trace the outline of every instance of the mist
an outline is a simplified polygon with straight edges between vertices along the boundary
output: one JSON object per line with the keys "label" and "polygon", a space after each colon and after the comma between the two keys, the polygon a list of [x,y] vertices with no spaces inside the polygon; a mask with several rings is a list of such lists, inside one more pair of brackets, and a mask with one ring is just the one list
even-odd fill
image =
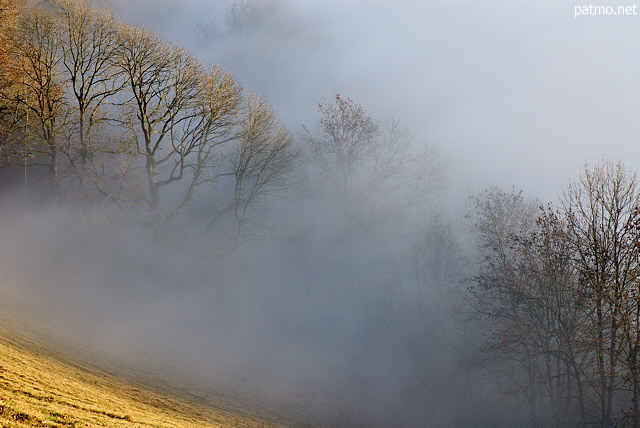
{"label": "mist", "polygon": [[[292,127],[313,122],[319,101],[335,92],[356,100],[377,117],[401,119],[423,142],[437,144],[452,161],[450,203],[457,205],[469,193],[493,185],[514,186],[544,200],[554,200],[586,161],[592,164],[604,154],[634,163],[638,129],[636,121],[638,86],[633,77],[638,66],[633,58],[636,30],[634,16],[575,16],[575,3],[567,1],[471,3],[434,1],[419,5],[414,2],[287,2],[278,25],[287,29],[286,34],[256,34],[250,43],[228,47],[223,42],[210,49],[198,43],[198,36],[181,39],[207,59],[222,64],[247,85],[266,94]],[[229,4],[212,2],[192,7],[198,8],[197,18],[181,15],[188,27],[192,22],[225,24],[221,13]],[[159,25],[158,32],[172,30]],[[135,18],[144,19],[142,11]]]}
{"label": "mist", "polygon": [[[532,419],[522,408],[523,397],[507,394],[508,382],[494,374],[502,367],[487,352],[487,321],[472,317],[468,289],[480,265],[469,220],[469,198],[492,186],[519,189],[542,204],[553,203],[585,163],[592,164],[604,155],[623,160],[631,170],[638,170],[638,16],[575,16],[573,2],[472,2],[256,2],[266,8],[251,22],[229,20],[230,1],[140,1],[133,4],[112,0],[103,2],[126,22],[146,26],[166,40],[180,42],[203,60],[231,73],[244,87],[263,95],[290,130],[303,158],[294,181],[261,199],[239,240],[229,238],[234,223],[229,210],[220,209],[233,195],[227,171],[208,188],[200,187],[186,210],[174,218],[160,243],[150,225],[151,209],[139,205],[113,204],[108,196],[96,204],[85,200],[73,179],[62,197],[52,199],[42,169],[11,166],[2,170],[0,192],[0,312],[3,323],[116,372],[209,396],[235,397],[300,425],[357,427],[486,427],[528,426]],[[410,131],[407,160],[425,150],[436,185],[414,204],[404,203],[410,175],[395,175],[387,190],[368,189],[368,159],[341,199],[312,143],[321,139],[322,102],[332,106],[338,95],[363,107],[380,125],[380,136],[395,119]],[[178,204],[188,185],[178,185],[163,194],[163,201]],[[368,191],[375,195],[355,208],[370,215],[355,219],[350,202]],[[220,150],[221,165],[236,152]]]}
{"label": "mist", "polygon": [[[166,249],[155,248],[147,229],[140,226],[111,226],[107,234],[94,235],[95,223],[86,229],[79,210],[71,206],[48,207],[25,214],[20,210],[3,209],[2,264],[3,322],[38,342],[43,340],[107,370],[212,396],[229,395],[241,401],[257,403],[277,414],[322,426],[422,426],[427,420],[430,426],[448,426],[473,402],[459,390],[463,374],[458,372],[461,355],[453,348],[457,335],[451,317],[455,301],[446,285],[416,289],[413,280],[404,274],[410,258],[390,240],[369,240],[355,244],[336,243],[336,238],[306,236],[293,239],[246,243],[231,254],[215,254],[207,243],[192,237]],[[18,206],[22,200],[20,194],[12,202]],[[444,278],[450,284],[458,278]]]}
{"label": "mist", "polygon": [[377,117],[401,119],[424,141],[439,145],[453,161],[451,203],[464,199],[465,194],[493,185],[512,185],[544,200],[554,199],[586,162],[593,163],[605,153],[613,158],[634,159],[638,130],[634,121],[638,86],[633,77],[637,66],[633,58],[636,30],[634,16],[575,16],[575,4],[568,1],[518,2],[497,1],[486,4],[435,1],[419,5],[414,2],[283,2],[268,33],[268,24],[243,37],[230,41],[216,40],[215,47],[203,45],[197,24],[213,24],[224,30],[224,12],[230,2],[193,2],[188,2],[182,12],[167,8],[166,16],[179,25],[169,25],[158,18],[163,4],[155,1],[153,17],[143,2],[133,9],[115,4],[114,9],[128,19],[148,25],[168,39],[176,39],[197,51],[203,59],[216,62],[233,73],[244,84],[265,94],[292,127],[313,122],[319,102],[336,92],[358,101]]}

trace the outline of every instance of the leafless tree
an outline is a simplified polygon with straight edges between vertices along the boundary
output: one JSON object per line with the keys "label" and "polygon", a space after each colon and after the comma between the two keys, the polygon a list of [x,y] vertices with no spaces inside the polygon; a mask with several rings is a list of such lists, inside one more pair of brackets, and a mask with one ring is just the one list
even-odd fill
{"label": "leafless tree", "polygon": [[[92,139],[97,133],[97,127],[108,122],[107,112],[109,101],[122,89],[124,81],[121,77],[122,70],[115,67],[113,61],[118,56],[118,48],[115,31],[115,23],[110,11],[106,9],[96,9],[84,0],[55,0],[54,5],[61,36],[62,65],[64,69],[66,84],[70,93],[69,98],[73,100],[73,117],[67,138],[68,144],[65,151],[73,168],[82,181],[82,176],[90,173],[87,162],[97,162],[96,168],[102,169],[101,162],[92,156],[114,151],[112,147],[107,147],[104,142],[96,138]],[[102,162],[109,157],[100,156]],[[101,143],[105,147],[98,147]]]}
{"label": "leafless tree", "polygon": [[413,147],[414,137],[410,130],[401,126],[398,121],[390,121],[382,131],[379,123],[369,116],[361,106],[336,94],[334,102],[319,103],[320,118],[318,122],[316,135],[306,130],[304,137],[312,149],[312,156],[322,173],[327,192],[348,221],[350,230],[365,235],[381,224],[400,220],[407,210],[423,202],[430,196],[443,190],[447,186],[445,173],[447,162],[441,158],[437,149],[429,144],[420,150]]}
{"label": "leafless tree", "polygon": [[[579,413],[584,427],[584,399],[582,355],[578,355],[577,337],[581,307],[576,275],[566,249],[568,242],[558,230],[557,217],[551,212],[546,214],[540,211],[537,203],[523,198],[521,192],[490,189],[483,194],[472,198],[472,211],[470,216],[474,229],[480,260],[480,267],[471,289],[472,303],[478,317],[489,322],[488,348],[498,359],[500,370],[506,380],[503,388],[523,397],[534,427],[544,422],[549,413],[551,422],[559,426],[573,425],[574,415]],[[580,412],[573,412],[574,387],[577,383]]]}
{"label": "leafless tree", "polygon": [[[49,180],[55,195],[60,181],[59,172],[60,138],[68,116],[68,103],[64,91],[64,79],[60,66],[62,58],[60,48],[61,35],[56,22],[56,16],[43,5],[28,9],[23,13],[15,33],[14,52],[17,71],[20,78],[13,93],[13,101],[18,108],[25,109],[24,117],[27,122],[23,128],[28,132],[23,137],[24,146],[21,151],[11,154],[36,159],[31,165],[44,165],[48,167]],[[47,162],[38,161],[44,157],[48,157]]]}
{"label": "leafless tree", "polygon": [[[258,229],[262,231],[270,229],[272,225],[265,224],[267,207],[275,199],[286,197],[301,183],[300,165],[301,154],[292,134],[279,119],[276,112],[263,96],[250,92],[244,99],[238,114],[238,123],[230,150],[229,162],[230,172],[222,174],[222,179],[226,176],[231,178],[233,196],[225,209],[220,214],[223,218],[226,212],[232,212],[232,241],[239,243],[242,239],[260,236]],[[214,225],[215,218],[210,227]]]}
{"label": "leafless tree", "polygon": [[0,0],[0,156],[2,160],[1,164],[7,161],[6,157],[16,150],[13,146],[15,137],[14,133],[25,110],[20,108],[15,101],[18,88],[17,83],[20,79],[17,64],[17,59],[14,51],[16,39],[15,34],[17,28],[19,15],[18,8],[22,1],[12,0]]}
{"label": "leafless tree", "polygon": [[[590,309],[590,327],[593,333],[592,342],[595,378],[592,382],[599,399],[599,423],[603,426],[610,426],[614,423],[615,397],[619,390],[621,380],[620,371],[624,363],[621,359],[625,346],[625,329],[630,326],[626,317],[629,304],[624,300],[631,295],[629,291],[637,287],[635,274],[638,264],[638,248],[631,244],[636,239],[634,226],[636,209],[640,203],[640,194],[636,174],[628,172],[620,162],[615,163],[605,158],[593,168],[586,166],[578,181],[568,186],[562,198],[562,204],[567,224],[567,238],[572,245],[576,265],[588,294]],[[636,394],[634,425],[638,427],[637,398]]]}
{"label": "leafless tree", "polygon": [[[124,73],[131,98],[126,104],[125,122],[129,125],[136,149],[144,159],[144,174],[147,190],[139,196],[147,203],[152,213],[151,223],[155,237],[160,237],[166,224],[189,204],[195,188],[202,180],[213,146],[221,143],[220,137],[233,127],[242,87],[228,74],[216,68],[205,70],[192,53],[178,45],[165,43],[156,35],[147,29],[120,24],[117,29],[119,48],[117,65]],[[161,199],[161,189],[181,181],[186,177],[188,182],[184,194],[174,199],[172,208],[165,208]]]}
{"label": "leafless tree", "polygon": [[453,286],[456,281],[460,280],[463,267],[462,251],[457,234],[452,225],[447,219],[444,212],[437,210],[432,213],[424,230],[419,234],[417,239],[412,243],[408,252],[409,274],[416,284],[416,304],[422,305],[428,298],[440,302],[447,301],[444,297],[446,288]]}
{"label": "leafless tree", "polygon": [[638,293],[640,198],[636,175],[627,171],[622,164],[604,159],[592,168],[586,166],[578,181],[567,186],[559,207],[542,209],[533,222],[534,206],[524,204],[519,194],[488,193],[486,197],[474,199],[475,212],[474,221],[482,262],[472,293],[477,311],[493,321],[491,348],[503,356],[511,357],[520,367],[520,378],[511,373],[510,380],[527,399],[534,419],[539,417],[543,399],[557,426],[586,426],[590,423],[608,427],[621,422],[635,427],[639,425],[640,372],[636,356],[639,349],[638,320],[640,316]]}

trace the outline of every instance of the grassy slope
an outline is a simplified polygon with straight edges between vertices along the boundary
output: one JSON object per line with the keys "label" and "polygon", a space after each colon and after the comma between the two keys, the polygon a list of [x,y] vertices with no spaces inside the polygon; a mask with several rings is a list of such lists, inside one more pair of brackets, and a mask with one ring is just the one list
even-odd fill
{"label": "grassy slope", "polygon": [[25,344],[7,340],[6,335],[0,341],[0,427],[7,427],[173,427],[284,427],[280,424],[269,422],[259,417],[252,417],[246,413],[220,403],[198,404],[174,397],[170,397],[132,383],[115,379],[99,372],[82,368],[74,364],[64,363],[57,358],[35,351]]}

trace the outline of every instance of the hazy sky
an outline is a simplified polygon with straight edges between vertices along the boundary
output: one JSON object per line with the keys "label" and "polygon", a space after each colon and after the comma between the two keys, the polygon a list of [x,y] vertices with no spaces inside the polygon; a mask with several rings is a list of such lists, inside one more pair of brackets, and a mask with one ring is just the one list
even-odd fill
{"label": "hazy sky", "polygon": [[[622,161],[632,170],[640,169],[639,113],[640,101],[640,15],[608,15],[575,16],[576,8],[586,5],[576,0],[530,1],[290,1],[285,12],[296,28],[284,34],[263,35],[243,49],[215,46],[208,51],[197,45],[196,23],[223,22],[221,18],[230,1],[187,1],[143,0],[115,7],[127,21],[146,24],[168,40],[176,40],[197,51],[203,59],[214,61],[234,74],[247,87],[265,93],[291,127],[312,126],[317,116],[317,103],[336,92],[353,99],[380,120],[398,118],[418,135],[418,140],[437,144],[451,160],[452,197],[459,202],[470,192],[493,184],[524,189],[529,196],[538,196],[543,200],[554,200],[568,181],[577,177],[584,162],[594,163],[605,154]],[[591,3],[614,8],[635,5],[631,1]]]}

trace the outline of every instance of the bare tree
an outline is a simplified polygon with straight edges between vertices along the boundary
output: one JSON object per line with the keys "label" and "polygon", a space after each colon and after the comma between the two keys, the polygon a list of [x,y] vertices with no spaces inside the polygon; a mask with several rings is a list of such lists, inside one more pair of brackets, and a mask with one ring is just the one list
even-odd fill
{"label": "bare tree", "polygon": [[[610,426],[614,423],[615,397],[619,390],[621,379],[620,373],[625,343],[625,331],[630,325],[625,318],[630,305],[626,302],[630,289],[636,288],[635,277],[639,255],[637,246],[630,244],[636,239],[634,226],[636,209],[640,202],[640,192],[636,176],[626,170],[622,164],[603,159],[593,169],[586,166],[579,180],[567,187],[562,199],[567,225],[567,238],[572,245],[576,266],[579,271],[587,293],[590,312],[589,324],[593,333],[592,346],[596,378],[592,381],[599,400],[599,423],[603,426]],[[638,415],[634,414],[634,426],[638,425]],[[634,405],[637,410],[637,401]]]}
{"label": "bare tree", "polygon": [[[640,362],[638,358],[640,352],[640,265],[637,264],[632,268],[633,282],[630,287],[626,287],[622,296],[625,302],[622,309],[621,326],[624,336],[625,346],[622,351],[625,357],[625,362],[628,372],[623,375],[632,392],[630,416],[631,426],[635,428],[640,426]],[[631,241],[627,245],[632,246],[632,251],[636,254],[640,254],[640,207],[635,207],[632,213],[630,221],[628,225],[629,232],[631,236]]]}
{"label": "bare tree", "polygon": [[[166,224],[189,204],[196,185],[201,182],[213,145],[221,143],[220,136],[229,131],[234,123],[235,111],[240,100],[241,86],[228,74],[216,68],[206,71],[192,54],[181,46],[165,43],[148,29],[119,24],[118,29],[119,54],[116,63],[124,73],[131,98],[126,104],[126,117],[137,151],[144,159],[144,173],[147,189],[140,197],[147,203],[152,213],[151,225],[155,236],[159,239]],[[188,176],[188,183],[182,196],[174,197],[172,208],[165,208],[161,199],[161,189],[181,181]]]}
{"label": "bare tree", "polygon": [[561,212],[548,207],[541,211],[534,232],[517,238],[515,245],[522,257],[521,267],[526,273],[526,281],[522,289],[524,298],[523,319],[517,332],[521,343],[528,343],[535,349],[538,361],[537,372],[543,398],[548,399],[547,409],[555,426],[571,425],[585,427],[587,423],[588,381],[590,349],[586,345],[589,340],[584,328],[588,314],[585,310],[586,295],[580,281],[579,272],[572,262],[572,247],[566,233],[567,224],[563,220]]}
{"label": "bare tree", "polygon": [[382,131],[378,122],[368,115],[361,106],[336,94],[333,103],[325,102],[319,104],[320,117],[315,135],[307,130],[304,137],[311,147],[313,158],[321,170],[326,191],[348,221],[351,230],[364,236],[381,224],[401,219],[407,210],[423,202],[430,196],[443,190],[446,186],[445,170],[448,163],[441,158],[436,148],[429,145],[419,151],[413,147],[414,136],[408,129],[403,127],[396,121],[391,121]]}
{"label": "bare tree", "polygon": [[411,278],[415,280],[416,286],[416,304],[422,305],[428,298],[440,302],[444,301],[444,291],[447,287],[451,287],[457,280],[461,279],[461,272],[463,268],[462,250],[455,230],[442,211],[438,210],[431,214],[426,227],[411,245],[408,254],[409,270]]}
{"label": "bare tree", "polygon": [[638,365],[640,307],[638,302],[639,242],[638,234],[640,193],[635,175],[627,171],[622,164],[604,159],[593,168],[586,167],[578,181],[568,186],[562,198],[560,207],[539,212],[537,221],[533,221],[534,205],[527,207],[518,194],[490,193],[484,198],[476,198],[474,221],[482,262],[472,293],[478,313],[493,321],[491,348],[504,357],[509,357],[521,368],[508,378],[526,398],[533,418],[539,420],[545,407],[557,426],[585,426],[591,422],[601,426],[613,426],[618,423],[629,423],[636,428],[640,422],[640,369]]}
{"label": "bare tree", "polygon": [[[583,427],[585,422],[585,399],[582,368],[583,357],[576,345],[582,307],[576,274],[572,267],[566,241],[553,212],[545,213],[539,211],[537,202],[524,199],[521,192],[492,189],[482,195],[473,197],[471,218],[478,246],[480,266],[471,289],[472,303],[477,316],[489,322],[488,347],[497,358],[505,384],[505,390],[523,397],[533,426],[540,426],[548,417],[556,427],[572,425],[578,419]],[[575,384],[578,390],[579,412],[574,412]]]}
{"label": "bare tree", "polygon": [[14,0],[0,0],[0,156],[3,158],[15,150],[11,146],[12,135],[15,131],[24,109],[20,109],[15,101],[18,88],[17,83],[20,79],[15,52],[15,44],[16,40],[15,33],[18,23],[19,15],[18,8],[22,1]]}
{"label": "bare tree", "polygon": [[216,66],[206,68],[200,82],[200,90],[195,100],[193,115],[183,122],[179,131],[174,134],[174,148],[178,151],[181,161],[186,163],[180,167],[183,171],[192,170],[193,176],[190,181],[187,193],[179,206],[167,214],[168,221],[185,209],[193,196],[196,186],[205,183],[215,181],[223,160],[219,159],[220,155],[213,151],[234,139],[242,97],[242,88],[232,75]]}
{"label": "bare tree", "polygon": [[[293,135],[278,118],[276,112],[263,96],[251,92],[245,98],[239,111],[238,123],[229,158],[231,171],[221,175],[230,177],[233,196],[227,207],[220,215],[224,216],[225,212],[232,212],[232,240],[237,244],[245,237],[249,237],[246,232],[252,229],[268,229],[272,226],[265,223],[267,206],[277,198],[286,197],[300,182],[301,177],[300,170],[301,152],[295,143]],[[255,237],[259,233],[255,230],[248,235]],[[211,228],[216,219],[210,224]]]}
{"label": "bare tree", "polygon": [[45,162],[35,161],[30,164],[47,166],[49,179],[53,193],[57,194],[60,180],[59,169],[60,139],[68,113],[68,104],[63,88],[64,80],[60,67],[61,58],[60,45],[60,34],[54,14],[42,5],[28,9],[22,16],[15,33],[14,53],[20,79],[17,83],[17,88],[13,91],[15,107],[25,109],[24,118],[29,120],[23,128],[29,132],[23,137],[24,145],[20,151],[10,154],[35,159],[49,157]]}
{"label": "bare tree", "polygon": [[124,80],[120,78],[122,71],[114,66],[113,59],[117,57],[118,51],[114,20],[109,10],[94,8],[84,0],[56,0],[54,3],[61,36],[62,63],[70,96],[74,101],[74,117],[68,138],[71,143],[66,149],[66,153],[78,176],[85,174],[87,161],[94,161],[92,153],[102,151],[112,151],[112,148],[92,148],[98,141],[92,141],[96,127],[108,120],[106,113],[110,97],[114,97],[122,88]]}

